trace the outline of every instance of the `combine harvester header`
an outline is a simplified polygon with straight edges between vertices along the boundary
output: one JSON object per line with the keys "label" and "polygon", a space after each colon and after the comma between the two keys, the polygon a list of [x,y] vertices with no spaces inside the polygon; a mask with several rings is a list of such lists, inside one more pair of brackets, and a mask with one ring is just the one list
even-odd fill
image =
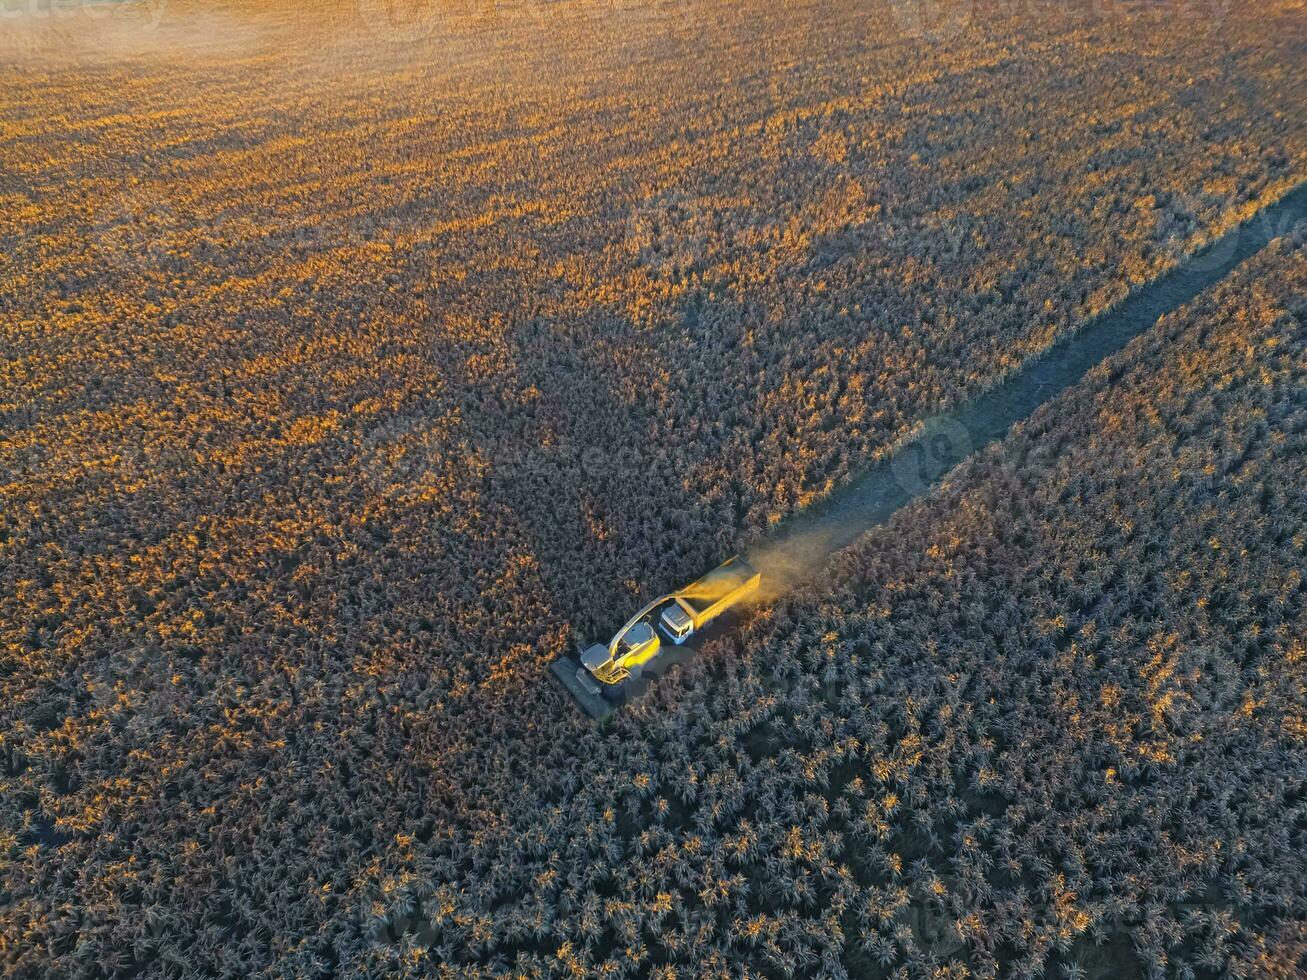
{"label": "combine harvester header", "polygon": [[760,588],[761,574],[740,557],[733,557],[689,586],[649,602],[627,621],[607,644],[594,644],[580,651],[579,659],[566,655],[551,665],[551,669],[587,713],[597,720],[606,719],[616,707],[635,699],[648,687],[649,682],[689,659],[693,651],[682,645],[700,630]]}

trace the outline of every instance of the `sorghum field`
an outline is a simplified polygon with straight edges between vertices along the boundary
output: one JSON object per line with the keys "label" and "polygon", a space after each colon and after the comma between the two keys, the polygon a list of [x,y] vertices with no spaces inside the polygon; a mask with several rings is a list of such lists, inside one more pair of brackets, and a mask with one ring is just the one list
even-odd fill
{"label": "sorghum field", "polygon": [[1307,951],[1303,609],[1307,255],[1290,234],[862,541],[801,592],[762,607],[676,681],[595,731],[543,669],[575,639],[613,629],[641,599],[692,578],[881,458],[920,420],[976,393],[1307,177],[1306,7],[1289,0],[1139,7],[716,0],[307,4],[140,2],[52,12],[33,2],[0,24],[0,729],[0,969],[17,976],[1103,976],[1297,976]]}

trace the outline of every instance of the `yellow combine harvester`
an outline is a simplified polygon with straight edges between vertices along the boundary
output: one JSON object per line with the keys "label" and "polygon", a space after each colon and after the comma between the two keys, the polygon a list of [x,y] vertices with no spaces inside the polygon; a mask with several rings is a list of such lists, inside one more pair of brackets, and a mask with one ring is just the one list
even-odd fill
{"label": "yellow combine harvester", "polygon": [[686,588],[660,597],[643,606],[606,644],[595,644],[583,649],[578,660],[566,656],[552,664],[552,669],[585,710],[595,718],[606,718],[615,707],[637,697],[650,676],[661,674],[687,659],[682,644],[713,620],[758,590],[762,576],[740,557],[733,557]]}

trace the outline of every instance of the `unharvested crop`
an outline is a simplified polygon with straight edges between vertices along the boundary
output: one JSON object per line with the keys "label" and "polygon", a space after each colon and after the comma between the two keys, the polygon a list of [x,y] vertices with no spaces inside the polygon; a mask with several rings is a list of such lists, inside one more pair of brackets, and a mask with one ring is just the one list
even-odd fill
{"label": "unharvested crop", "polygon": [[[892,609],[903,570],[936,558],[925,525],[975,530],[933,503],[884,569],[865,548],[824,611],[813,597],[761,614],[747,640],[606,733],[589,733],[541,668],[573,638],[612,627],[638,598],[687,580],[843,481],[922,418],[984,386],[1304,176],[1303,11],[1293,3],[1233,4],[1221,14],[976,8],[963,32],[906,32],[889,7],[707,3],[470,5],[400,30],[352,7],[170,6],[152,30],[73,18],[32,25],[6,19],[0,118],[0,906],[0,963],[15,973],[311,973],[316,969],[494,970],[517,959],[547,972],[612,958],[635,972],[680,961],[700,975],[750,961],[765,971],[896,967],[936,954],[985,966],[985,942],[948,933],[953,908],[988,917],[993,956],[1035,956],[1084,916],[1154,958],[1177,927],[1228,939],[1227,959],[1253,966],[1301,941],[1291,875],[1250,906],[1207,839],[1168,839],[1148,879],[1088,863],[1094,816],[1061,831],[1085,853],[1052,875],[1024,865],[994,911],[971,871],[942,862],[930,835],[955,846],[934,808],[966,805],[978,702],[949,739],[922,748],[923,789],[898,789],[909,734],[944,724],[943,657],[968,676],[995,652],[964,632],[1007,578],[974,566],[966,590],[939,572],[928,597],[902,596],[904,642],[864,651],[822,616],[872,635],[866,595]],[[854,708],[882,722],[890,776],[863,776],[867,800],[815,792],[872,756],[827,740]],[[1270,393],[1284,392],[1303,338],[1285,333],[1280,348],[1194,370],[1195,400],[1225,371],[1266,371]],[[1210,647],[1273,635],[1275,624],[1238,620],[1255,577],[1209,596],[1209,608],[1234,610]],[[1220,424],[1266,433],[1241,466],[1288,466],[1270,451],[1295,425],[1254,406]],[[1062,509],[1028,531],[1032,569],[1064,535],[1089,491],[1067,475]],[[865,818],[873,797],[888,836],[855,848],[887,863],[837,870],[855,839],[822,806]],[[881,672],[947,614],[960,620],[941,648],[881,690]],[[1071,554],[1089,590],[1121,542],[1085,538]],[[1072,806],[1032,775],[1010,793],[1026,815]],[[1134,588],[1171,574],[1162,540],[1119,580]],[[1248,543],[1224,542],[1208,558],[1291,546],[1250,519]],[[1161,893],[1200,874],[1219,882],[1207,905]],[[1226,460],[1183,456],[1178,477],[1221,481]],[[967,475],[1005,507],[1018,474]],[[897,814],[926,814],[912,848],[892,848]],[[993,688],[1009,719],[1034,710],[1034,692]],[[1141,529],[1169,514],[1135,500],[1119,519]],[[1030,609],[1066,597],[1032,576]],[[847,693],[802,694],[828,668]],[[1047,626],[1051,665],[1067,657],[1063,627]],[[1271,710],[1298,660],[1265,680]],[[1192,928],[1174,904],[1229,916]],[[1141,781],[1138,824],[1161,842]],[[1088,908],[1081,876],[1121,910]],[[1191,675],[1160,666],[1159,698]],[[1255,843],[1273,851],[1286,824],[1268,823]],[[1119,703],[1143,696],[1125,665]],[[1025,604],[999,610],[1025,636]],[[1031,454],[1061,452],[1053,435],[1029,442]],[[1123,781],[1144,777],[1098,748]],[[1280,256],[1276,274],[1298,275],[1301,258]],[[1154,724],[1192,706],[1172,697]]]}

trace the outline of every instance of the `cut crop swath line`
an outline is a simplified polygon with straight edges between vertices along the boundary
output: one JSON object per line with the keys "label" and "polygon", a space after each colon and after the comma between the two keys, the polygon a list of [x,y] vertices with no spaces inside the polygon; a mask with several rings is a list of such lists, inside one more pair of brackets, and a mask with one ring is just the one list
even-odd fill
{"label": "cut crop swath line", "polygon": [[868,529],[887,521],[898,509],[932,489],[948,472],[978,450],[1003,438],[1014,425],[1079,381],[1095,367],[1159,321],[1217,283],[1276,238],[1288,234],[1302,234],[1307,218],[1307,186],[1306,182],[1185,259],[1166,274],[1134,291],[1121,303],[1060,340],[995,387],[948,412],[925,420],[918,432],[888,457],[818,504],[790,517],[762,544],[751,550],[747,558],[763,573],[764,585],[773,596],[785,590]]}

